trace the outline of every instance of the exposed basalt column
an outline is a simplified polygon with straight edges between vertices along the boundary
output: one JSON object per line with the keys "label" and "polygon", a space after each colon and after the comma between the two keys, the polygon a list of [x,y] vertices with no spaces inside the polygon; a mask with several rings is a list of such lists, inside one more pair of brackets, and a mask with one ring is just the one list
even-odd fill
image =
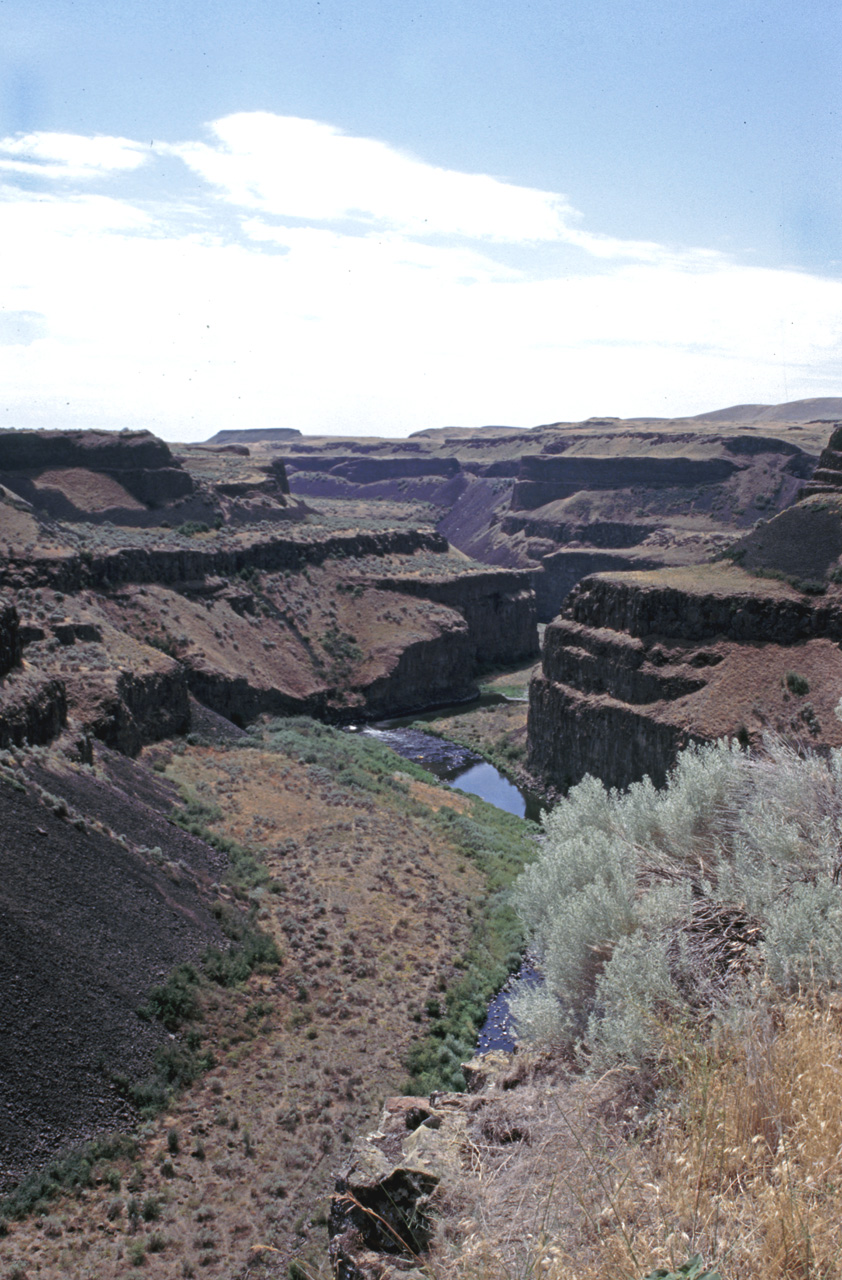
{"label": "exposed basalt column", "polygon": [[466,700],[475,695],[476,645],[470,627],[455,613],[452,625],[443,629],[438,637],[409,645],[402,651],[394,668],[388,675],[371,683],[365,690],[365,714],[370,717],[385,716],[399,706],[405,715],[432,705]]}
{"label": "exposed basalt column", "polygon": [[583,490],[619,489],[640,486],[651,488],[674,486],[691,486],[720,483],[728,479],[738,468],[738,464],[725,459],[696,459],[685,457],[598,457],[527,455],[522,458],[519,474],[513,490],[511,505],[512,511],[535,509]]}
{"label": "exposed basalt column", "polygon": [[[659,561],[642,557],[633,559],[619,551],[573,550],[564,548],[543,557],[540,568],[534,572],[532,580],[535,592],[538,621],[548,622],[555,618],[565,598],[582,579],[592,574],[605,571],[620,571],[630,569],[650,569],[659,567]],[[644,529],[639,540],[649,531]]]}
{"label": "exposed basalt column", "polygon": [[531,683],[528,729],[530,771],[563,792],[589,774],[598,777],[609,787],[621,788],[648,775],[657,786],[662,786],[678,752],[692,741],[700,740],[677,726],[657,721],[621,702],[606,696],[597,699],[537,675]]}
{"label": "exposed basalt column", "polygon": [[801,498],[817,494],[842,492],[842,424],[836,423],[827,445],[820,456],[818,465],[809,482],[802,491]]}
{"label": "exposed basalt column", "polygon": [[287,570],[296,572],[331,558],[395,555],[409,555],[421,549],[440,554],[448,550],[447,540],[441,534],[416,530],[399,530],[380,533],[341,534],[309,541],[279,535],[242,545],[219,548],[183,547],[124,547],[98,555],[78,555],[51,560],[42,558],[25,566],[18,575],[13,564],[6,570],[11,585],[48,586],[68,592],[127,583],[196,584],[211,576],[230,577],[252,568],[268,572]]}
{"label": "exposed basalt column", "polygon": [[377,579],[377,588],[425,598],[456,610],[466,619],[475,651],[475,658],[480,664],[517,662],[538,655],[537,617],[530,573],[526,571],[508,571],[502,569],[450,578],[425,579],[402,576]]}
{"label": "exposed basalt column", "polygon": [[703,688],[706,682],[694,668],[717,664],[718,655],[711,654],[708,664],[701,653],[690,655],[688,661],[669,661],[661,646],[646,647],[642,642],[622,633],[585,627],[568,619],[559,619],[547,632],[543,664],[543,676],[551,682],[568,685],[584,693],[606,694],[615,699],[634,705],[651,703],[663,700],[671,701]]}
{"label": "exposed basalt column", "polygon": [[[842,601],[837,594],[815,598],[752,578],[731,568],[711,568],[706,578],[701,572],[695,589],[668,570],[639,582],[634,574],[588,578],[572,590],[562,615],[546,628],[541,673],[531,682],[528,730],[529,769],[549,785],[563,790],[590,773],[609,785],[623,787],[647,774],[660,786],[683,745],[727,735],[762,732],[767,726],[796,736],[820,732],[813,704],[786,704],[785,671],[817,657],[822,685],[813,695],[833,703],[840,678],[838,644],[842,637]],[[835,722],[826,707],[821,716],[828,745],[835,745]]]}
{"label": "exposed basalt column", "polygon": [[741,642],[759,641],[786,644],[821,636],[842,641],[842,607],[838,601],[816,602],[806,598],[783,598],[774,594],[764,594],[759,581],[754,591],[747,582],[745,590],[717,593],[701,589],[694,592],[678,589],[669,582],[640,584],[616,578],[595,577],[582,582],[570,595],[564,615],[587,626],[602,627],[640,637],[658,635],[690,642],[702,642],[718,637]]}
{"label": "exposed basalt column", "polygon": [[121,672],[116,679],[113,698],[105,699],[99,716],[90,727],[97,737],[108,745],[130,756],[136,755],[144,744],[187,732],[191,723],[187,680],[180,664],[173,662],[169,670],[156,672]]}
{"label": "exposed basalt column", "polygon": [[21,669],[22,651],[22,640],[17,609],[8,598],[0,598],[0,748],[28,744],[39,745],[48,742],[60,733],[66,722],[67,707],[65,686],[60,679],[48,679]]}
{"label": "exposed basalt column", "polygon": [[53,740],[65,726],[67,713],[66,689],[63,682],[56,678],[45,678],[14,670],[4,678],[0,687],[0,747],[44,744]]}

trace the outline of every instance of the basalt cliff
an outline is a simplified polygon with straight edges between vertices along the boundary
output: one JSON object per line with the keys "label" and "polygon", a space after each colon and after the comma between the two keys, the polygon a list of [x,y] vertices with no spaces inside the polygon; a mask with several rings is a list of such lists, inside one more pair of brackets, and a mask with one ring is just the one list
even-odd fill
{"label": "basalt cliff", "polygon": [[[133,754],[145,742],[189,729],[189,694],[241,725],[264,713],[300,713],[344,720],[403,712],[474,696],[479,668],[537,655],[535,603],[528,572],[471,563],[428,525],[355,527],[351,521],[324,521],[290,497],[282,461],[254,464],[245,448],[193,451],[186,466],[148,432],[127,435],[0,432],[0,452],[5,488],[0,495],[0,585],[6,592],[3,620],[7,656],[0,719],[0,744],[48,741],[64,724]],[[135,505],[110,506],[117,483]],[[83,478],[87,509],[80,507]]]}
{"label": "basalt cliff", "polygon": [[292,493],[304,501],[317,501],[338,511],[420,506],[453,545],[484,562],[528,570],[536,595],[539,620],[550,622],[577,581],[593,572],[702,564],[756,523],[790,506],[815,467],[828,433],[828,422],[842,414],[842,400],[827,398],[774,406],[745,405],[681,420],[594,418],[581,422],[558,422],[526,430],[501,427],[433,429],[403,440],[304,438],[281,442],[249,436],[253,454],[284,458]]}
{"label": "basalt cliff", "polygon": [[[319,1165],[344,1124],[354,1132],[398,1078],[424,1008],[469,935],[470,904],[483,882],[457,845],[429,832],[438,792],[425,783],[412,796],[372,745],[324,727],[473,698],[483,667],[529,659],[539,653],[535,603],[528,572],[471,562],[427,522],[326,517],[290,496],[282,460],[257,460],[237,443],[177,454],[147,433],[0,432],[0,802],[5,834],[0,860],[5,1015],[0,1060],[0,1194],[20,1191],[13,1210],[0,1210],[0,1237],[10,1229],[4,1213],[25,1212],[61,1175],[86,1194],[96,1159],[127,1160],[130,1147],[102,1137],[155,1112],[236,1044],[250,1041],[271,1010],[282,1032],[288,1110],[280,1132],[300,1134],[263,1201],[289,1198],[288,1247],[302,1202],[330,1183]],[[306,1039],[313,1019],[336,1039],[329,1069],[346,1071],[339,1108],[305,1117],[310,1066],[321,1050]],[[370,1062],[369,1008],[388,1021],[393,990],[403,992],[394,1032],[400,1051]],[[382,983],[383,921],[404,975]],[[120,1200],[120,1226],[102,1228],[110,1236],[136,1232],[135,1211]],[[221,1275],[230,1253],[198,1249],[208,1274]],[[69,1166],[54,1162],[64,1146],[106,1141],[73,1156]],[[185,1159],[197,1170],[205,1151],[198,1128]],[[287,1061],[296,1055],[308,1065],[293,1086]],[[179,1164],[171,1141],[168,1167]]]}
{"label": "basalt cliff", "polygon": [[[330,1225],[337,1276],[411,1271],[415,1260],[390,1240],[414,1222],[423,1250],[432,1184],[455,1187],[449,1230],[476,1233],[459,1200],[466,1161],[486,1189],[517,1153],[516,1197],[545,1158],[558,1094],[515,1064],[475,1095],[449,1092],[484,1071],[460,1068],[465,1044],[521,953],[504,891],[534,852],[534,827],[435,780],[355,728],[371,719],[472,697],[486,668],[538,657],[536,618],[551,619],[530,705],[530,767],[549,793],[592,771],[616,786],[647,773],[661,782],[682,743],[730,733],[752,743],[769,729],[820,747],[842,743],[835,707],[842,693],[842,435],[827,436],[842,406],[827,401],[775,407],[747,406],[680,422],[597,420],[534,429],[435,430],[406,441],[322,441],[254,430],[174,449],[148,434],[0,432],[0,744],[2,973],[6,1015],[0,1053],[0,1253],[17,1274],[121,1280],[130,1270],[222,1280],[326,1274]],[[378,1128],[383,1096],[414,1095],[388,1107]],[[334,1173],[346,1175],[331,1206]],[[396,1196],[410,1216],[393,1218]]]}
{"label": "basalt cliff", "polygon": [[549,785],[563,790],[589,773],[618,788],[647,774],[661,786],[681,746],[726,736],[757,744],[768,731],[818,747],[842,745],[842,725],[835,711],[842,695],[842,452],[842,429],[835,427],[815,473],[797,503],[732,544],[724,558],[692,569],[597,574],[583,581],[569,595],[559,617],[546,628],[542,667],[530,686],[529,767]]}

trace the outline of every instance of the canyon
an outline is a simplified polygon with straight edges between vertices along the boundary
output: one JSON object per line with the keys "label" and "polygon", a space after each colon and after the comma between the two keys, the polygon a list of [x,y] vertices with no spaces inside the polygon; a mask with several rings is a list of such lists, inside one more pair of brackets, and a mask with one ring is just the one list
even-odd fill
{"label": "canyon", "polygon": [[[591,772],[617,788],[645,775],[662,785],[682,745],[729,735],[756,747],[770,731],[823,750],[841,744],[842,651],[842,400],[741,407],[677,421],[600,419],[534,428],[438,428],[406,440],[314,439],[283,431],[226,432],[202,445],[169,446],[147,432],[0,432],[0,787],[6,831],[2,901],[8,944],[2,960],[7,1003],[0,1117],[0,1249],[30,1274],[124,1276],[128,1262],[156,1274],[326,1274],[330,1185],[388,1094],[459,1088],[483,1004],[519,961],[520,936],[503,909],[505,888],[533,854],[535,827],[440,786],[419,767],[345,727],[475,699],[481,682],[531,677],[529,700],[478,708],[461,722],[463,736],[549,800]],[[437,731],[459,734],[451,712]],[[68,1143],[85,1154],[60,1164]],[[442,1106],[464,1129],[456,1101]]]}
{"label": "canyon", "polygon": [[366,503],[370,512],[394,503],[415,504],[458,549],[484,562],[528,570],[535,594],[540,622],[551,621],[574,584],[589,573],[606,570],[650,569],[704,563],[757,521],[789,507],[814,469],[836,416],[842,415],[842,400],[828,398],[775,406],[739,406],[682,420],[594,418],[578,423],[553,423],[526,430],[500,427],[429,429],[402,441],[332,437],[250,443],[253,451],[284,458],[292,494],[304,501],[326,501],[344,509]]}
{"label": "canyon", "polygon": [[836,711],[842,697],[842,570],[842,473],[839,448],[842,432],[836,425],[814,475],[795,504],[731,544],[723,559],[695,568],[596,574],[576,587],[546,631],[541,672],[534,677],[530,691],[528,767],[548,785],[563,791],[589,773],[618,788],[647,776],[662,786],[679,750],[691,743],[736,736],[747,746],[761,747],[764,734],[772,733],[819,750],[842,745],[842,725]]}

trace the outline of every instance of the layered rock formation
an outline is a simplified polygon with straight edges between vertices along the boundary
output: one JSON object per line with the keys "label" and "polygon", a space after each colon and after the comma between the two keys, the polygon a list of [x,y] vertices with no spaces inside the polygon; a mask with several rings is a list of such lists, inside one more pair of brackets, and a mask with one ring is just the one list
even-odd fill
{"label": "layered rock formation", "polygon": [[802,493],[803,498],[817,494],[838,493],[842,491],[842,426],[837,424],[831,435],[827,445],[820,455],[818,466]]}
{"label": "layered rock formation", "polygon": [[[279,533],[260,525],[142,532],[122,526],[83,540],[55,525],[40,527],[35,517],[18,511],[35,543],[13,545],[0,568],[0,582],[16,592],[23,625],[9,612],[5,636],[10,657],[24,649],[25,666],[5,683],[0,708],[6,741],[43,741],[63,727],[66,710],[72,726],[132,755],[145,743],[189,728],[188,694],[242,725],[265,712],[346,719],[396,714],[474,696],[478,668],[538,654],[534,598],[527,573],[483,568],[451,553],[446,539],[428,528],[336,532],[311,524]],[[238,453],[224,483],[233,490],[251,464]],[[283,483],[283,464],[272,459],[263,465]]]}
{"label": "layered rock formation", "polygon": [[588,773],[620,788],[647,774],[660,786],[683,745],[733,735],[748,743],[771,731],[819,746],[842,745],[842,727],[834,711],[842,695],[842,493],[835,458],[842,433],[836,430],[822,458],[821,479],[807,488],[807,496],[769,522],[763,522],[729,549],[727,560],[693,569],[601,574],[586,579],[570,593],[561,616],[547,628],[541,673],[533,680],[530,692],[529,765],[546,783],[563,790]]}
{"label": "layered rock formation", "polygon": [[0,749],[25,743],[39,744],[49,741],[61,731],[66,722],[66,693],[62,682],[31,670],[22,663],[23,638],[18,611],[10,598],[0,596]]}
{"label": "layered rock formation", "polygon": [[554,617],[570,589],[585,575],[606,569],[647,568],[705,562],[764,514],[772,515],[790,505],[813,470],[827,434],[827,423],[815,419],[837,413],[839,402],[829,399],[781,406],[740,406],[691,419],[593,419],[580,423],[558,423],[527,430],[497,427],[424,431],[405,441],[301,439],[286,445],[251,439],[250,448],[280,451],[287,464],[293,493],[308,498],[357,503],[422,502],[437,507],[437,526],[458,548],[486,563],[530,569],[541,621]]}
{"label": "layered rock formation", "polygon": [[[302,514],[298,505],[291,500],[282,462],[253,467],[233,491],[214,483],[213,475],[191,474],[166,443],[147,431],[26,431],[0,430],[0,483],[36,511],[55,519],[100,524],[106,522],[139,527],[159,524],[166,519],[172,524],[240,519],[295,518]],[[204,470],[213,473],[213,462],[209,459]]]}

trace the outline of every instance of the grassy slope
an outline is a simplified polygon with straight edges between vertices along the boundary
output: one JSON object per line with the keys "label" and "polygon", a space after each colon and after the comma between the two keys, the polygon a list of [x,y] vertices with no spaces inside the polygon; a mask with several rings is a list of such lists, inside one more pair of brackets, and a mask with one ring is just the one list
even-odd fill
{"label": "grassy slope", "polygon": [[238,1277],[259,1254],[264,1276],[285,1276],[290,1259],[299,1258],[313,1275],[325,1268],[325,1213],[333,1176],[355,1134],[375,1120],[383,1096],[405,1084],[409,1058],[422,1085],[458,1083],[458,1067],[488,994],[516,959],[520,935],[502,895],[533,847],[528,824],[435,785],[422,771],[373,742],[305,720],[273,722],[246,744],[177,743],[147,750],[147,761],[183,787],[188,820],[249,851],[266,871],[242,858],[238,882],[221,893],[251,901],[257,923],[276,941],[284,957],[277,971],[257,972],[238,988],[201,985],[198,1030],[217,1064],[143,1128],[135,1156],[109,1156],[94,1166],[87,1185],[51,1203],[45,1217],[12,1223],[1,1247],[7,1276],[17,1266],[45,1277],[120,1277],[139,1259],[148,1275]]}

